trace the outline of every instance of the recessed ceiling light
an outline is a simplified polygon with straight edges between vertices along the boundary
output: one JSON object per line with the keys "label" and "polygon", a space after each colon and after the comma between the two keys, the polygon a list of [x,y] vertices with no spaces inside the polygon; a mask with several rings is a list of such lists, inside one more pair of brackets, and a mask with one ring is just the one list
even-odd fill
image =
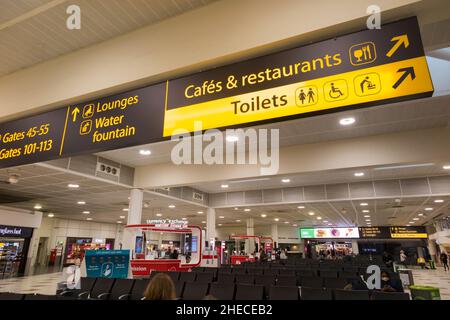
{"label": "recessed ceiling light", "polygon": [[318,215],[317,220],[322,220],[322,217],[319,216]]}
{"label": "recessed ceiling light", "polygon": [[188,219],[184,217],[183,216],[182,220],[185,221]]}
{"label": "recessed ceiling light", "polygon": [[250,212],[252,210],[248,208],[247,208],[243,210],[246,212]]}
{"label": "recessed ceiling light", "polygon": [[34,207],[34,209],[38,210],[42,209],[42,206],[40,204],[36,204]]}
{"label": "recessed ceiling light", "polygon": [[50,218],[53,218],[54,216],[54,214],[53,213],[49,213],[47,216]]}
{"label": "recessed ceiling light", "polygon": [[223,216],[219,216],[219,219],[224,219],[226,217]]}
{"label": "recessed ceiling light", "polygon": [[218,226],[222,226],[222,224],[218,224]]}
{"label": "recessed ceiling light", "polygon": [[207,221],[202,221],[203,224],[207,223],[205,222]]}
{"label": "recessed ceiling light", "polygon": [[161,217],[163,215],[161,213],[157,213],[156,215],[157,217]]}
{"label": "recessed ceiling light", "polygon": [[84,211],[81,213],[86,214],[90,214],[90,211]]}
{"label": "recessed ceiling light", "polygon": [[120,219],[125,219],[125,216],[119,216]]}
{"label": "recessed ceiling light", "polygon": [[372,216],[368,215],[364,215],[364,218],[370,218]]}
{"label": "recessed ceiling light", "polygon": [[414,224],[416,222],[414,221],[410,221],[409,224]]}
{"label": "recessed ceiling light", "polygon": [[408,224],[405,226],[409,227],[411,225]]}
{"label": "recessed ceiling light", "polygon": [[265,214],[261,214],[262,215],[260,216],[264,218],[268,216]]}
{"label": "recessed ceiling light", "polygon": [[368,203],[360,203],[360,206],[368,206]]}
{"label": "recessed ceiling light", "polygon": [[300,209],[304,209],[306,207],[304,206],[299,206],[296,208]]}
{"label": "recessed ceiling light", "polygon": [[78,201],[77,204],[80,205],[84,205],[87,203],[84,201]]}
{"label": "recessed ceiling light", "polygon": [[443,168],[445,170],[450,170],[450,165],[444,165]]}
{"label": "recessed ceiling light", "polygon": [[430,207],[423,209],[426,211],[431,211],[434,209]]}
{"label": "recessed ceiling light", "polygon": [[297,224],[293,224],[294,228],[295,227],[299,226]]}
{"label": "recessed ceiling light", "polygon": [[287,221],[283,222],[286,224],[289,224],[289,222]]}
{"label": "recessed ceiling light", "polygon": [[173,205],[169,205],[168,207],[171,208],[175,208],[177,206]]}
{"label": "recessed ceiling light", "polygon": [[345,126],[350,125],[354,123],[355,123],[355,118],[351,117],[347,117],[349,118],[343,118],[339,120],[340,125]]}
{"label": "recessed ceiling light", "polygon": [[315,213],[311,211],[312,212],[308,212],[308,215],[313,216],[315,215]]}
{"label": "recessed ceiling light", "polygon": [[236,222],[240,222],[242,221],[238,219],[237,221],[236,219]]}
{"label": "recessed ceiling light", "polygon": [[418,221],[420,219],[418,218],[413,218],[414,221]]}
{"label": "recessed ceiling light", "polygon": [[442,203],[445,201],[441,199],[437,199],[433,201],[436,203]]}
{"label": "recessed ceiling light", "polygon": [[92,218],[86,218],[87,221],[92,221],[94,219]]}
{"label": "recessed ceiling light", "polygon": [[328,223],[328,226],[332,226],[332,223]]}
{"label": "recessed ceiling light", "polygon": [[363,213],[369,213],[371,211],[369,210],[362,210]]}
{"label": "recessed ceiling light", "polygon": [[237,206],[236,208],[235,206],[234,210],[238,210]]}
{"label": "recessed ceiling light", "polygon": [[118,224],[122,224],[122,221],[117,221]]}
{"label": "recessed ceiling light", "polygon": [[235,135],[228,135],[227,134],[226,141],[231,142],[237,142],[239,139],[239,137]]}
{"label": "recessed ceiling light", "polygon": [[68,183],[68,188],[73,188],[74,189],[79,188],[79,185],[77,184],[70,183],[69,185]]}
{"label": "recessed ceiling light", "polygon": [[328,220],[325,220],[322,222],[327,223],[328,223]]}
{"label": "recessed ceiling light", "polygon": [[364,221],[368,222],[371,222],[371,219],[367,219]]}
{"label": "recessed ceiling light", "polygon": [[289,183],[291,180],[289,178],[285,178],[281,180],[283,183]]}
{"label": "recessed ceiling light", "polygon": [[197,214],[203,214],[205,212],[201,211],[198,211]]}
{"label": "recessed ceiling light", "polygon": [[423,213],[419,213],[418,216],[422,216],[421,217],[425,215]]}
{"label": "recessed ceiling light", "polygon": [[150,150],[142,149],[139,151],[140,156],[141,155],[147,156],[151,155],[151,151]]}
{"label": "recessed ceiling light", "polygon": [[363,172],[355,172],[354,175],[356,177],[361,177],[365,175]]}
{"label": "recessed ceiling light", "polygon": [[223,184],[222,183],[221,188],[227,188],[230,186],[227,184]]}
{"label": "recessed ceiling light", "polygon": [[122,211],[127,212],[130,210],[127,208],[123,208]]}
{"label": "recessed ceiling light", "polygon": [[279,218],[274,218],[274,221],[279,221]]}

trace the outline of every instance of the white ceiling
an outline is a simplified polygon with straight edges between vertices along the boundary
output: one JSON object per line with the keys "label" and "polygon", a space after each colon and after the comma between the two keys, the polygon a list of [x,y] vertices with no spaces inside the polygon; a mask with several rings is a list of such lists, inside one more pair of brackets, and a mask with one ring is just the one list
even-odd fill
{"label": "white ceiling", "polygon": [[[0,0],[0,7],[0,68],[0,76],[10,73],[59,56],[118,36],[147,25],[153,24],[188,11],[211,3],[218,0],[71,0]],[[66,12],[67,7],[73,4],[79,5],[81,10],[81,30],[69,30],[65,27],[68,16]]]}

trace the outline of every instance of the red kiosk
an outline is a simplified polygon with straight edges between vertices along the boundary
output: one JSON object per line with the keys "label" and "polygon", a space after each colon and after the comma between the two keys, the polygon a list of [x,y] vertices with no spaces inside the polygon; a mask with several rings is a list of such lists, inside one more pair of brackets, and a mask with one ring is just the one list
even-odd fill
{"label": "red kiosk", "polygon": [[[245,255],[233,254],[231,257],[231,264],[240,264],[244,262],[254,262],[255,260],[253,253],[246,253]],[[242,240],[253,239],[257,242],[258,246],[258,248],[261,248],[261,237],[259,236],[243,235],[239,235],[230,237],[236,241]]]}
{"label": "red kiosk", "polygon": [[[133,276],[135,277],[148,276],[153,270],[162,271],[191,271],[191,269],[200,265],[202,258],[203,245],[202,230],[199,226],[188,225],[186,221],[170,220],[152,220],[150,224],[130,225],[125,226],[126,229],[136,234],[136,245],[133,256],[130,262]],[[161,235],[171,235],[172,240],[168,240],[163,243],[158,243],[154,240]],[[178,254],[178,258],[173,258],[173,251],[177,250]]]}

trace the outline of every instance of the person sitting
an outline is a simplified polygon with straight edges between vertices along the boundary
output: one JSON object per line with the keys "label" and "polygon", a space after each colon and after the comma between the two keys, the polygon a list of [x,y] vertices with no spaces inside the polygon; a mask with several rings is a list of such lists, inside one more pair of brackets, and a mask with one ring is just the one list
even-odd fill
{"label": "person sitting", "polygon": [[384,292],[404,292],[403,287],[403,286],[400,280],[396,279],[392,279],[388,272],[384,271],[381,274],[381,288],[380,290]]}
{"label": "person sitting", "polygon": [[163,273],[158,273],[149,283],[146,289],[144,294],[145,300],[176,300],[176,291],[175,286],[172,279],[167,274]]}
{"label": "person sitting", "polygon": [[170,256],[170,259],[176,259],[174,260],[178,259],[178,255],[179,255],[177,250],[175,249]]}

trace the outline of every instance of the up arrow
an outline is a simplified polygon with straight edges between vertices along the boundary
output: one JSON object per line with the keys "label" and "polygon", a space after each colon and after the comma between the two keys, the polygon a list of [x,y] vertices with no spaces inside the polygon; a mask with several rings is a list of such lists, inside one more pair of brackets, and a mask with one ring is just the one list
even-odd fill
{"label": "up arrow", "polygon": [[408,76],[409,75],[411,76],[411,80],[414,80],[416,77],[414,69],[414,67],[408,67],[397,70],[397,73],[402,72],[404,73],[402,75],[398,80],[393,86],[394,89],[398,89],[397,88]]}
{"label": "up arrow", "polygon": [[75,107],[72,112],[73,122],[76,122],[77,118],[77,116],[80,112],[79,108],[77,107]]}
{"label": "up arrow", "polygon": [[392,57],[392,56],[400,47],[403,44],[405,48],[408,48],[410,43],[409,44],[409,40],[407,34],[405,34],[391,38],[391,42],[396,42],[394,46],[391,49],[386,55],[388,57]]}

